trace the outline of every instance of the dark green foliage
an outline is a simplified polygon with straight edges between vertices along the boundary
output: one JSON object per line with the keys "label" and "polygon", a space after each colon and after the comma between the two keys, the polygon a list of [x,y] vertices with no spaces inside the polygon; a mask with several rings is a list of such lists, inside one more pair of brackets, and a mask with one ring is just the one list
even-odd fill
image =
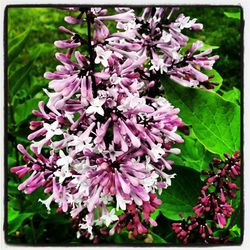
{"label": "dark green foliage", "polygon": [[160,209],[163,215],[167,218],[173,220],[180,220],[181,218],[178,213],[182,213],[185,218],[192,214],[193,214],[192,208],[196,201],[200,193],[201,185],[200,177],[199,173],[189,168],[178,166],[176,164],[174,171],[176,173],[176,177],[172,181],[172,185],[166,190],[164,190],[160,197],[162,201],[162,205],[161,205]]}

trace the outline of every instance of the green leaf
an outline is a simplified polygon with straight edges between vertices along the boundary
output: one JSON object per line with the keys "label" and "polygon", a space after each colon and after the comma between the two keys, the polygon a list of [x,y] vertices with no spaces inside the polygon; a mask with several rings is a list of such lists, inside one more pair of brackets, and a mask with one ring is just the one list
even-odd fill
{"label": "green leaf", "polygon": [[30,33],[30,30],[28,29],[16,37],[9,41],[8,59],[8,64],[11,64],[13,60],[17,57],[22,49],[23,49],[24,45],[26,42]]}
{"label": "green leaf", "polygon": [[32,110],[37,109],[38,101],[40,100],[36,99],[30,99],[24,103],[20,104],[15,107],[14,118],[15,121],[17,126],[21,124],[24,121],[32,114]]}
{"label": "green leaf", "polygon": [[230,232],[232,232],[236,234],[238,235],[236,236],[240,236],[241,229],[236,225],[234,225],[230,230]]}
{"label": "green leaf", "polygon": [[15,195],[20,194],[20,191],[17,189],[18,185],[17,183],[12,180],[11,180],[9,181],[8,182],[8,194],[11,195]]}
{"label": "green leaf", "polygon": [[47,81],[46,83],[41,83],[41,84],[39,83],[35,85],[36,84],[32,84],[32,86],[29,92],[29,95],[32,96],[36,95],[38,92],[42,91],[42,89],[47,87],[48,85]]}
{"label": "green leaf", "polygon": [[10,156],[8,156],[8,166],[9,168],[13,166],[15,166],[16,162],[16,159],[14,157]]}
{"label": "green leaf", "polygon": [[[11,198],[8,202],[8,209],[10,206],[12,210],[13,209],[17,211],[17,213],[20,209],[20,200],[17,198]],[[20,193],[19,194],[20,196]]]}
{"label": "green leaf", "polygon": [[213,153],[218,153],[222,158],[224,153],[231,154],[240,148],[240,108],[239,106],[225,100],[217,94],[206,90],[201,89],[184,87],[171,81],[164,82],[166,97],[172,104],[180,109],[180,116],[186,125],[191,125],[194,133],[200,143],[204,145],[206,149]]}
{"label": "green leaf", "polygon": [[229,101],[236,104],[240,104],[240,90],[234,87],[232,87],[234,88],[228,91],[225,91],[222,96],[225,100]]}
{"label": "green leaf", "polygon": [[15,210],[10,206],[8,206],[8,234],[11,234],[15,232],[20,228],[24,221],[25,220],[33,215],[33,213],[20,213],[20,212]]}
{"label": "green leaf", "polygon": [[9,78],[9,90],[10,96],[14,96],[18,90],[24,86],[27,81],[26,77],[27,77],[29,73],[32,68],[34,61],[32,60],[27,64],[20,68],[18,70],[11,74],[11,75]]}
{"label": "green leaf", "polygon": [[20,213],[12,208],[12,204],[10,203],[8,203],[8,221],[9,223],[13,221],[14,219],[18,217],[19,214]]}
{"label": "green leaf", "polygon": [[176,165],[179,165],[194,169],[195,170],[199,172],[210,169],[209,168],[209,164],[212,160],[213,157],[220,157],[217,155],[213,154],[206,150],[204,146],[195,138],[191,136],[191,132],[189,136],[185,135],[181,135],[184,140],[183,144],[176,145],[181,151],[182,152],[178,155],[171,154],[168,158],[169,160],[173,160]]}
{"label": "green leaf", "polygon": [[224,13],[227,17],[240,20],[241,14],[240,12],[224,12]]}
{"label": "green leaf", "polygon": [[167,243],[165,240],[155,233],[151,232],[150,233],[153,238],[153,242],[151,243]]}
{"label": "green leaf", "polygon": [[223,82],[223,79],[219,73],[214,69],[210,70],[204,70],[203,72],[208,76],[214,75],[214,77],[209,79],[211,82],[215,82],[219,83],[218,85],[214,87],[214,91],[217,92],[220,88]]}
{"label": "green leaf", "polygon": [[51,44],[49,43],[41,43],[39,44],[38,44],[30,48],[29,52],[30,54],[30,59],[33,59],[48,55],[50,55],[54,52],[56,51],[55,47],[51,46]]}
{"label": "green leaf", "polygon": [[29,58],[29,62],[25,65],[21,67],[17,70],[12,73],[11,74],[9,78],[9,90],[10,96],[14,96],[19,89],[23,89],[25,88],[29,90],[31,86],[28,86],[28,81],[27,77],[32,69],[35,62],[40,56],[47,53],[51,51],[46,44],[40,44],[38,45],[33,47],[30,51],[31,54]]}
{"label": "green leaf", "polygon": [[23,214],[19,214],[14,220],[9,223],[8,228],[8,234],[11,234],[17,231],[21,226],[25,220],[33,215],[32,213],[21,213]]}
{"label": "green leaf", "polygon": [[192,209],[197,203],[201,188],[202,184],[199,173],[189,168],[178,166],[174,166],[174,172],[176,173],[176,177],[172,181],[171,186],[164,190],[160,198],[162,200],[162,204],[160,207],[162,214],[169,219],[174,220],[180,220],[179,212],[180,214],[181,212],[186,219],[190,215],[195,215]]}
{"label": "green leaf", "polygon": [[156,220],[159,215],[160,211],[160,209],[156,209],[155,212],[150,215],[151,218],[155,220]]}
{"label": "green leaf", "polygon": [[220,47],[215,45],[211,45],[203,43],[203,46],[197,50],[201,52],[202,52],[209,49],[216,50],[214,49],[219,49]]}

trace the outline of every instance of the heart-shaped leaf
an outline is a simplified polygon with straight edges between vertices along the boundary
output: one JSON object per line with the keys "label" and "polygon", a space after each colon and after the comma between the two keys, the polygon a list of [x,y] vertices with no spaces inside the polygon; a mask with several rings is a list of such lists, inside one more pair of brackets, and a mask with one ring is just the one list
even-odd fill
{"label": "heart-shaped leaf", "polygon": [[217,94],[207,90],[185,87],[171,81],[167,82],[163,80],[167,99],[176,107],[180,109],[180,116],[186,125],[191,125],[194,133],[197,138],[210,152],[219,154],[221,157],[225,153],[231,154],[240,148],[240,107],[237,105],[227,101]]}
{"label": "heart-shaped leaf", "polygon": [[174,220],[180,220],[179,212],[180,214],[181,212],[186,219],[190,215],[195,215],[192,209],[196,204],[198,200],[197,199],[200,194],[202,183],[200,179],[200,174],[197,172],[189,168],[177,166],[174,166],[174,172],[176,173],[176,177],[172,181],[172,185],[165,190],[163,192],[160,198],[162,200],[162,204],[160,207],[162,214],[169,219]]}

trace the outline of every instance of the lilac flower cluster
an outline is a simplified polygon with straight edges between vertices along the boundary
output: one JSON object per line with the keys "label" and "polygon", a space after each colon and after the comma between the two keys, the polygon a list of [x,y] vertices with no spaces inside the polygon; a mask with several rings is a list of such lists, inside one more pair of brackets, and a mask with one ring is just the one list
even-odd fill
{"label": "lilac flower cluster", "polygon": [[227,218],[230,218],[234,210],[230,202],[231,200],[236,198],[235,190],[240,189],[234,182],[240,175],[240,155],[237,150],[230,158],[228,154],[225,154],[225,160],[223,161],[217,158],[213,159],[214,163],[210,165],[211,170],[204,173],[210,176],[206,180],[206,184],[201,191],[202,196],[198,198],[199,202],[193,209],[196,215],[197,216],[189,216],[187,220],[184,219],[182,215],[180,216],[183,218],[182,222],[177,222],[172,224],[172,228],[178,237],[184,244],[200,241],[204,243],[214,243],[225,242],[229,239],[225,238],[215,237],[213,231],[217,228],[224,228],[227,223]]}
{"label": "lilac flower cluster", "polygon": [[[183,125],[181,119],[177,116],[179,109],[172,106],[164,97],[160,96],[160,88],[159,74],[165,74],[177,82],[186,86],[196,86],[209,83],[209,78],[200,69],[211,69],[218,56],[208,57],[210,50],[200,53],[196,53],[203,43],[197,41],[183,56],[181,50],[187,45],[188,37],[181,33],[184,28],[198,30],[203,26],[181,14],[173,21],[169,21],[175,8],[146,8],[141,16],[136,17],[133,9],[123,8],[115,8],[116,14],[108,16],[106,8],[69,8],[79,13],[77,17],[66,15],[65,20],[68,24],[86,26],[87,38],[62,26],[58,29],[70,37],[65,40],[55,41],[55,47],[66,49],[65,53],[56,53],[56,58],[61,64],[56,67],[56,72],[45,72],[45,78],[49,79],[49,89],[43,89],[49,98],[48,103],[40,102],[39,109],[32,112],[39,119],[30,123],[30,129],[34,131],[27,137],[32,142],[30,149],[35,156],[31,155],[21,144],[18,148],[27,164],[10,169],[21,178],[29,173],[29,177],[17,188],[28,194],[43,186],[44,192],[50,194],[47,200],[40,200],[49,210],[52,202],[56,203],[62,212],[70,211],[71,216],[78,222],[79,234],[94,240],[98,228],[103,232],[112,225],[108,234],[112,235],[115,231],[120,232],[124,227],[131,231],[134,235],[147,233],[147,225],[158,225],[150,216],[161,203],[156,194],[171,185],[171,179],[175,176],[167,174],[173,163],[165,158],[171,153],[178,154],[179,150],[171,145],[184,142],[176,132],[177,128]],[[115,21],[118,32],[111,33],[105,22]],[[89,56],[81,53],[81,48],[87,49]]]}

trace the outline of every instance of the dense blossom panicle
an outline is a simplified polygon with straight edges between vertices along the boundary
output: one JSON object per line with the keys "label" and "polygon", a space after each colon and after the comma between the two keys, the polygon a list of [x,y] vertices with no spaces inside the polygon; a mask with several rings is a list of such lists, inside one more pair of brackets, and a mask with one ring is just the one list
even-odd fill
{"label": "dense blossom panicle", "polygon": [[[131,8],[116,8],[115,15],[109,15],[108,10],[100,8],[68,8],[79,14],[65,17],[65,22],[74,26],[79,24],[86,25],[88,34],[87,41],[82,35],[63,26],[58,27],[69,38],[53,43],[60,49],[67,49],[54,54],[59,63],[55,72],[45,72],[44,77],[50,80],[48,88],[43,90],[49,97],[48,103],[40,102],[39,109],[32,112],[39,120],[29,122],[32,132],[27,138],[32,142],[30,148],[34,157],[27,152],[22,145],[17,146],[26,164],[10,169],[21,178],[30,172],[30,176],[17,188],[27,193],[31,193],[39,187],[44,187],[44,192],[49,194],[49,198],[40,201],[50,210],[51,203],[56,203],[61,211],[70,213],[78,228],[80,234],[96,241],[98,240],[97,229],[103,234],[109,229],[110,236],[126,227],[134,236],[148,233],[148,225],[156,226],[157,224],[150,216],[161,203],[156,194],[171,185],[171,181],[175,174],[167,174],[171,168],[172,162],[166,159],[168,155],[180,153],[179,149],[172,147],[176,143],[182,143],[183,139],[177,134],[177,129],[183,125],[178,115],[179,109],[172,106],[161,94],[162,89],[159,79],[159,74],[165,74],[177,82],[186,86],[198,86],[209,83],[209,77],[200,69],[210,70],[218,56],[209,57],[210,49],[200,53],[202,42],[196,42],[185,53],[181,53],[188,42],[188,37],[181,33],[183,29],[202,30],[202,25],[182,14],[171,22],[171,17],[175,8],[145,8],[142,15],[137,17]],[[215,218],[224,226],[222,215],[231,212],[226,202]],[[107,26],[107,21],[116,22],[117,32],[112,33]],[[81,53],[82,46],[88,46],[88,56]],[[236,176],[237,168],[231,173]]]}
{"label": "dense blossom panicle", "polygon": [[[206,171],[203,173],[209,176],[206,179],[206,185],[202,187],[201,193],[202,195],[198,198],[199,202],[193,209],[196,215],[197,216],[189,216],[186,221],[184,218],[181,222],[172,223],[172,228],[178,237],[184,244],[191,243],[194,241],[200,241],[204,243],[213,243],[226,242],[228,241],[227,237],[222,238],[214,236],[213,231],[216,227],[223,228],[226,226],[228,217],[229,219],[234,211],[230,203],[230,200],[236,198],[235,190],[240,189],[234,182],[240,175],[241,170],[240,163],[240,155],[237,150],[230,158],[228,154],[225,154],[225,159],[224,161],[217,158],[213,159],[213,164],[210,165],[211,171]],[[212,187],[214,190],[210,191]]]}

